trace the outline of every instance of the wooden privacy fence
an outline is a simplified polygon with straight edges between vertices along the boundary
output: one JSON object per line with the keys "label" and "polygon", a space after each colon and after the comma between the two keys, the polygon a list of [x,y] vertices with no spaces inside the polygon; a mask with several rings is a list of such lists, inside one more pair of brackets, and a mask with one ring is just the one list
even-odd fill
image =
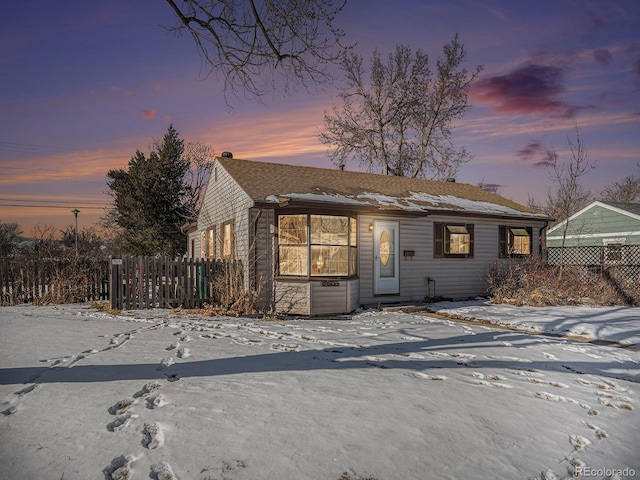
{"label": "wooden privacy fence", "polygon": [[14,305],[24,303],[66,303],[105,300],[109,298],[108,284],[109,272],[109,266],[108,259],[100,260],[82,257],[33,259],[29,259],[21,256],[0,259],[0,305]]}
{"label": "wooden privacy fence", "polygon": [[173,308],[181,306],[185,308],[202,308],[207,305],[216,306],[226,306],[234,301],[243,291],[243,274],[241,261],[235,260],[190,259],[165,257],[132,256],[111,259],[110,293],[111,308],[118,309]]}

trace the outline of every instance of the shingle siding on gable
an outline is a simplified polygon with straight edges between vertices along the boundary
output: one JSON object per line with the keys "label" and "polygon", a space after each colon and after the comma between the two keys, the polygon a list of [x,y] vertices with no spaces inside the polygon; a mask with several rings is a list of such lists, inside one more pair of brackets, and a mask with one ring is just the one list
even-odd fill
{"label": "shingle siding on gable", "polygon": [[[216,171],[211,177],[197,221],[197,230],[190,237],[196,240],[195,256],[199,257],[201,253],[201,246],[200,242],[201,234],[209,227],[215,224],[217,237],[216,246],[216,258],[222,258],[221,224],[233,219],[234,239],[234,257],[248,264],[249,260],[249,210],[253,202],[226,171],[219,164],[214,165]],[[245,283],[248,288],[248,278],[245,278]]]}

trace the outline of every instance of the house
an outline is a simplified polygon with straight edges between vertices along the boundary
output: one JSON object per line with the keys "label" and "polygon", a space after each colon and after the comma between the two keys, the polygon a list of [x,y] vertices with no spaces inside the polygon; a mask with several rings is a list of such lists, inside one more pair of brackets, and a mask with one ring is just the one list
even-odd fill
{"label": "house", "polygon": [[402,302],[417,302],[436,297],[459,299],[480,295],[486,291],[486,273],[500,257],[538,255],[539,241],[549,219],[540,213],[474,186],[453,181],[436,181],[339,170],[241,160],[225,154],[216,159],[198,218],[189,231],[189,256],[239,259],[243,261],[245,287],[259,291],[262,308],[295,314],[310,315],[349,313],[360,306]]}
{"label": "house", "polygon": [[548,230],[546,241],[548,247],[558,247],[563,245],[564,236],[564,247],[615,245],[640,245],[640,204],[599,201],[595,201],[567,219],[554,226]]}
{"label": "house", "polygon": [[559,247],[565,247],[563,263],[587,265],[629,264],[640,265],[640,204],[632,203],[622,203],[603,201],[595,201],[567,219],[549,229],[547,233],[546,244],[550,251]]}

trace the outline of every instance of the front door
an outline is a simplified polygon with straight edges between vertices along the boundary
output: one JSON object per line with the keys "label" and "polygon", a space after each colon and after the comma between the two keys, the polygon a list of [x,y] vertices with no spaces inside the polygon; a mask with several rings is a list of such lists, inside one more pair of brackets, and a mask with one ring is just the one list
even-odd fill
{"label": "front door", "polygon": [[399,223],[396,221],[374,221],[374,294],[399,294],[399,258],[398,254],[399,234]]}

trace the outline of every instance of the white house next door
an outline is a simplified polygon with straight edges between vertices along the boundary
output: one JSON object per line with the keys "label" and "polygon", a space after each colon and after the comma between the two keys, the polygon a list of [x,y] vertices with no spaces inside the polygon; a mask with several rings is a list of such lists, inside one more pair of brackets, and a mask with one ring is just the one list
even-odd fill
{"label": "white house next door", "polygon": [[395,221],[374,221],[374,294],[399,294],[399,257],[398,253],[399,239],[399,222]]}

